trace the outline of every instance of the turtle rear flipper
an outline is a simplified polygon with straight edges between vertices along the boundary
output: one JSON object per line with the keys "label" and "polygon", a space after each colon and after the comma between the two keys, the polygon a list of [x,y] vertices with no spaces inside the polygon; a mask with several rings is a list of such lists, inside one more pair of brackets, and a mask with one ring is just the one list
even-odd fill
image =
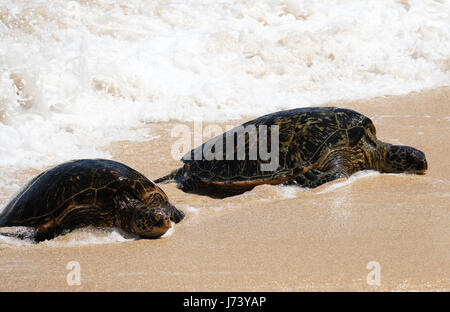
{"label": "turtle rear flipper", "polygon": [[165,183],[163,184],[170,183],[176,181],[177,178],[182,175],[183,172],[182,171],[183,168],[179,168],[175,170],[174,170],[168,174],[153,181],[155,183]]}

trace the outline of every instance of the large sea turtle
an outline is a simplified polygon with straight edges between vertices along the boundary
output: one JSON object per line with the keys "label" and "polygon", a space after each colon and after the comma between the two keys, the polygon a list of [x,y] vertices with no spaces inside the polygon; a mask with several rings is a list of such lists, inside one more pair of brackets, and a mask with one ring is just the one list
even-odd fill
{"label": "large sea turtle", "polygon": [[81,227],[91,225],[99,227],[116,227],[126,232],[146,238],[157,238],[164,234],[171,226],[171,220],[178,224],[183,218],[185,214],[170,204],[166,195],[159,187],[140,173],[129,167],[116,161],[99,159],[85,159],[66,162],[39,174],[20,190],[18,194],[7,204],[0,215],[0,227],[9,226],[26,226],[35,228],[34,240],[39,241],[49,239],[68,231]]}
{"label": "large sea turtle", "polygon": [[[305,187],[312,188],[336,179],[349,176],[357,171],[370,169],[388,173],[424,173],[428,167],[424,153],[412,147],[385,143],[377,139],[375,127],[369,118],[353,110],[333,107],[316,107],[293,109],[269,114],[248,122],[208,141],[185,155],[182,159],[185,165],[165,176],[155,180],[155,183],[166,182],[176,182],[178,187],[186,192],[202,194],[220,198],[240,194],[262,184],[297,184]],[[270,161],[276,160],[277,165],[270,170],[264,169],[260,165],[269,163],[266,157],[262,158],[259,152],[253,159],[249,152],[267,144],[270,148],[278,143],[279,152]],[[243,148],[245,143],[245,157],[238,158],[239,148]],[[278,130],[277,141],[271,141],[272,135]],[[266,131],[258,132],[264,127]],[[210,157],[205,157],[209,151]],[[259,134],[256,140],[255,133]]]}

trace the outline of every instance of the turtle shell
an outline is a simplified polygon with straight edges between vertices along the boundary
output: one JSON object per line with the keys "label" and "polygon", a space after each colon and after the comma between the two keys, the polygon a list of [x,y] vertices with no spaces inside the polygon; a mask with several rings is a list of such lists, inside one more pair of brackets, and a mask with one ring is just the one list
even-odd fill
{"label": "turtle shell", "polygon": [[[34,178],[18,192],[16,196],[7,204],[0,216],[0,226],[38,226],[53,220],[57,224],[64,216],[65,222],[73,223],[73,228],[84,225],[105,226],[114,226],[115,218],[120,207],[114,202],[119,195],[144,201],[148,199],[151,193],[161,194],[161,202],[167,201],[167,197],[162,190],[144,176],[135,170],[125,165],[115,161],[99,159],[85,159],[67,162],[45,171]],[[71,218],[66,217],[71,214]]]}
{"label": "turtle shell", "polygon": [[[203,183],[222,184],[232,187],[241,185],[276,184],[289,180],[304,168],[311,168],[323,156],[334,149],[352,147],[360,141],[368,128],[375,136],[375,128],[369,118],[353,110],[331,107],[316,107],[314,108],[301,108],[277,112],[260,117],[226,132],[204,143],[183,156],[184,172],[189,172],[192,177],[199,178]],[[266,126],[268,151],[272,150],[270,137],[273,125],[278,125],[279,139],[278,167],[274,170],[268,171],[261,170],[261,164],[270,162],[261,159],[258,151],[256,159],[249,156],[250,147],[254,149],[261,137],[256,140],[250,140],[251,136],[247,130],[254,126],[259,134],[259,129],[262,125]],[[238,136],[245,137],[245,159],[238,159]],[[222,147],[221,153],[216,153],[216,159],[205,159],[204,151],[216,152],[217,145]],[[234,136],[231,155],[227,148],[227,141]]]}

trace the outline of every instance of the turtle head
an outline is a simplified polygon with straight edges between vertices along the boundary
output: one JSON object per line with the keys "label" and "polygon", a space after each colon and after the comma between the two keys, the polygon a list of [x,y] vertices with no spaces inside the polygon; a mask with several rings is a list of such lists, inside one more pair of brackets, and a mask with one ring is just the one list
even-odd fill
{"label": "turtle head", "polygon": [[419,150],[409,146],[395,145],[388,145],[385,156],[381,166],[381,171],[388,173],[407,173],[424,174],[428,167],[427,164],[426,158],[423,152]]}
{"label": "turtle head", "polygon": [[157,238],[161,236],[167,232],[171,228],[171,223],[170,216],[166,207],[155,207],[143,205],[139,205],[135,209],[132,222],[132,232],[144,238]]}

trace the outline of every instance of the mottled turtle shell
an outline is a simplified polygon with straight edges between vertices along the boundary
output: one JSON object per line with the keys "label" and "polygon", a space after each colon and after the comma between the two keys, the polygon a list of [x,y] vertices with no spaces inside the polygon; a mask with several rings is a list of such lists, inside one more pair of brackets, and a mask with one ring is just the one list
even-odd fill
{"label": "mottled turtle shell", "polygon": [[[263,116],[248,122],[210,140],[183,156],[182,160],[185,164],[183,172],[189,172],[191,177],[199,178],[204,183],[220,184],[249,186],[263,183],[276,184],[287,181],[298,174],[295,170],[311,167],[332,150],[342,148],[355,146],[361,139],[368,128],[375,137],[375,127],[369,118],[353,110],[331,107],[318,107],[314,108],[301,108],[277,112]],[[255,160],[248,159],[250,144],[256,144],[256,142],[249,143],[249,135],[245,133],[245,150],[246,160],[226,160],[226,138],[228,132],[235,132],[234,147],[236,154],[237,148],[237,134],[242,133],[246,127],[253,124],[257,129],[262,125],[267,126],[269,152],[270,144],[271,125],[279,125],[279,151],[278,168],[274,171],[261,171],[260,164],[269,161],[264,161],[259,158]],[[195,155],[199,155],[206,147],[210,148],[215,145],[217,141],[223,142],[223,155],[222,160],[195,159]],[[210,150],[214,152],[214,147]]]}
{"label": "mottled turtle shell", "polygon": [[34,178],[18,192],[16,196],[7,204],[0,216],[0,226],[38,226],[53,220],[56,226],[60,220],[64,219],[65,225],[71,228],[79,227],[84,225],[105,226],[114,226],[115,218],[120,207],[116,203],[119,196],[135,198],[143,202],[150,201],[162,204],[168,201],[165,193],[151,181],[135,170],[121,163],[109,160],[97,159],[85,159],[67,162],[45,171]]}

